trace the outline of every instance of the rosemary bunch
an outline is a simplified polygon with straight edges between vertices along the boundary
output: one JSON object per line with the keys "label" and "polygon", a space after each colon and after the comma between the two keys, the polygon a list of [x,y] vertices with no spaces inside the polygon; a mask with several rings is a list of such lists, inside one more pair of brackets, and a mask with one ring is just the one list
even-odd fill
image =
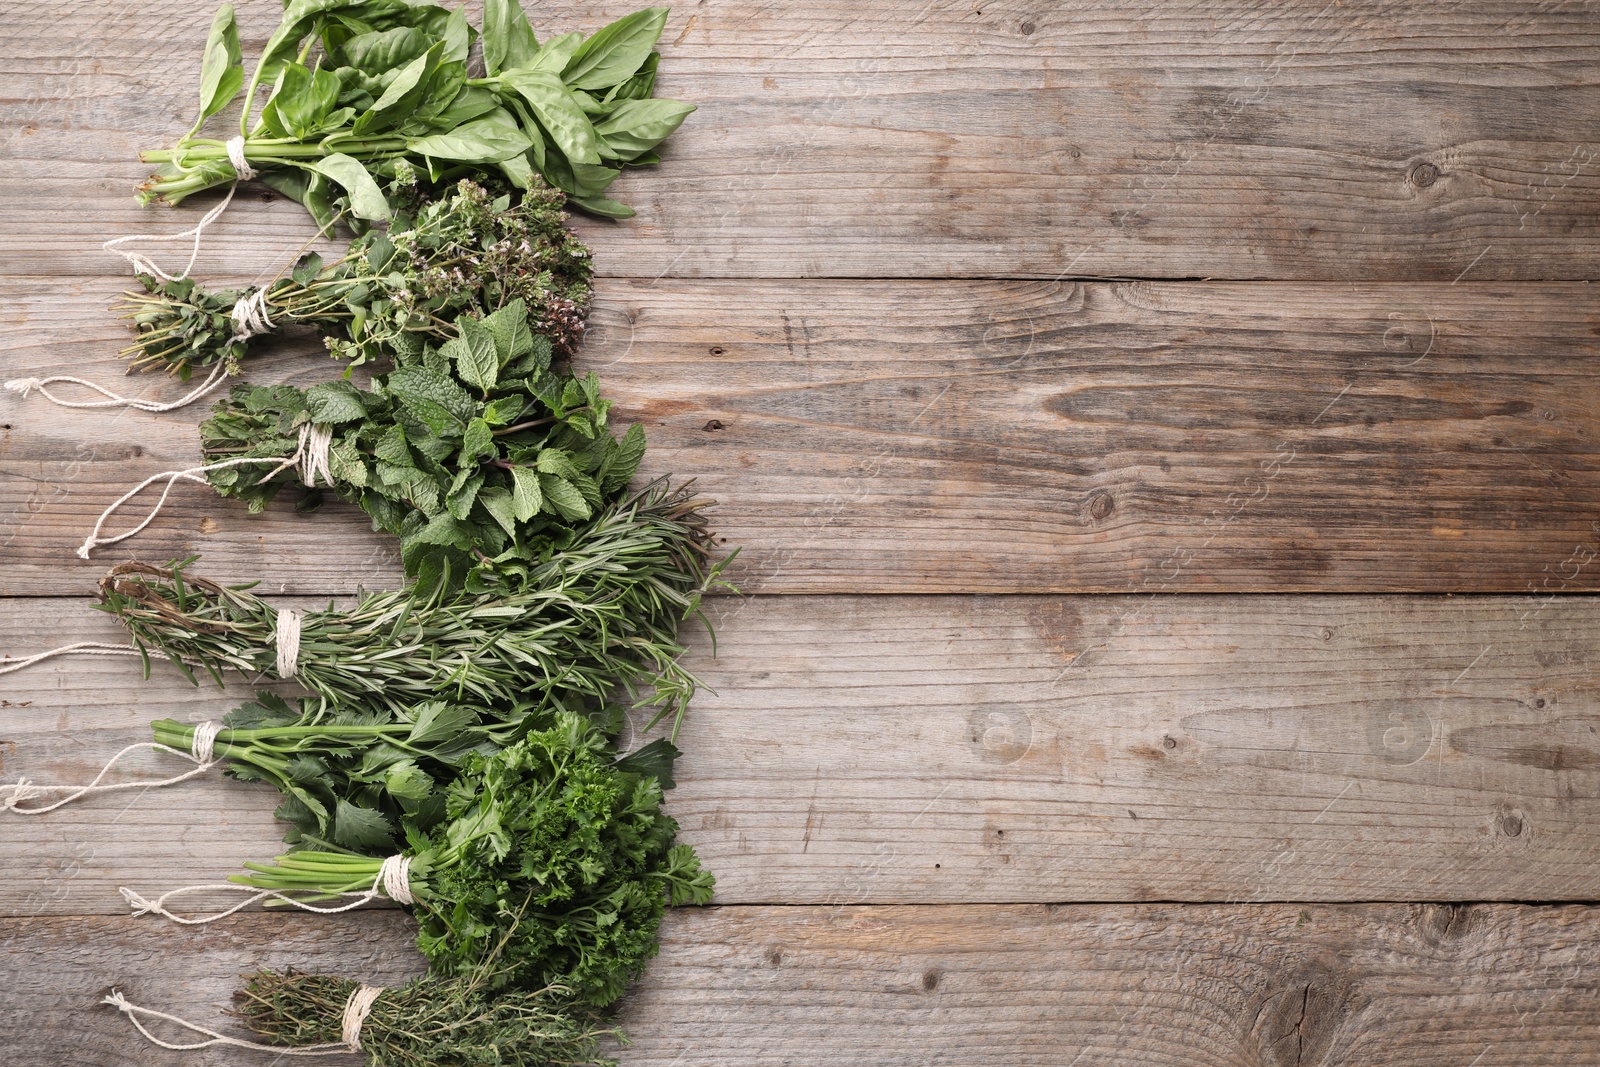
{"label": "rosemary bunch", "polygon": [[[293,678],[330,704],[354,703],[399,712],[438,699],[496,707],[588,711],[625,691],[640,706],[658,708],[657,719],[674,712],[680,721],[697,679],[676,661],[684,650],[677,637],[678,623],[699,613],[700,597],[716,582],[723,563],[710,563],[698,503],[657,483],[584,526],[568,548],[541,562],[519,563],[520,570],[490,572],[501,587],[485,592],[446,597],[443,583],[426,595],[416,588],[367,595],[353,609],[309,612],[302,617]],[[201,666],[221,684],[224,669],[255,677],[277,677],[279,611],[241,586],[229,587],[186,572],[194,557],[160,568],[136,562],[116,566],[100,584],[101,607],[124,623],[149,665],[149,651],[160,650],[198,685],[192,665]]]}
{"label": "rosemary bunch", "polygon": [[456,335],[452,325],[463,313],[480,319],[520,299],[532,330],[549,338],[557,357],[570,357],[581,339],[590,300],[591,261],[588,249],[564,225],[564,196],[538,180],[514,207],[509,196],[493,197],[482,186],[464,179],[432,200],[415,193],[415,182],[396,182],[401,209],[386,232],[370,231],[354,240],[344,256],[326,267],[315,253],[302,259],[289,276],[271,283],[260,298],[256,288],[209,292],[189,278],[163,282],[140,274],[146,292],[128,291],[117,308],[135,324],[136,341],[121,352],[137,370],[162,365],[187,380],[192,368],[223,361],[234,367],[247,349],[230,314],[240,299],[260,299],[273,329],[295,324],[322,330],[329,352],[352,365],[387,358],[398,335],[414,334],[442,344]]}
{"label": "rosemary bunch", "polygon": [[[623,1041],[621,1031],[603,1026],[597,1012],[574,1004],[559,986],[527,991],[508,990],[487,996],[483,975],[477,972],[454,979],[425,978],[378,994],[360,1030],[360,1044],[369,1067],[606,1067],[617,1062],[597,1055],[601,1037]],[[237,1016],[252,1030],[287,1047],[343,1041],[342,1027],[345,1005],[360,983],[344,978],[289,972],[258,971],[235,996]]]}
{"label": "rosemary bunch", "polygon": [[[427,833],[408,827],[409,885],[419,923],[418,944],[436,975],[471,973],[481,960],[493,956],[496,968],[487,983],[493,988],[540,988],[553,983],[569,988],[577,1000],[600,1007],[615,1001],[658,949],[657,929],[668,904],[708,903],[714,882],[690,846],[673,843],[678,824],[661,810],[662,788],[657,778],[623,769],[609,758],[607,738],[584,718],[562,712],[553,725],[489,756],[469,755],[462,773],[446,788],[446,820]],[[246,863],[250,874],[231,877],[232,883],[315,899],[367,890],[379,880],[382,859],[322,851],[301,851],[278,857],[272,864]]]}

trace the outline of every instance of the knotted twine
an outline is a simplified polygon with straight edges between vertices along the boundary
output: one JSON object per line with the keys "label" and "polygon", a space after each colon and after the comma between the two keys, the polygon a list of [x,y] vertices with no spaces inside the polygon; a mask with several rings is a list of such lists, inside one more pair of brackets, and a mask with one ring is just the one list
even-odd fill
{"label": "knotted twine", "polygon": [[[213,750],[221,725],[213,720],[195,725],[189,753],[155,742],[145,742],[129,745],[114,755],[91,782],[84,786],[58,785],[35,785],[23,777],[15,784],[0,787],[11,792],[0,802],[0,811],[11,811],[23,815],[45,814],[87,795],[134,789],[149,789],[177,784],[203,774],[218,762]],[[191,760],[197,765],[189,772],[154,782],[142,781],[101,785],[101,781],[126,754],[142,749],[158,750]],[[47,805],[25,808],[19,806],[22,802],[58,791],[67,791],[68,795]]]}
{"label": "knotted twine", "polygon": [[[89,559],[94,548],[119,542],[136,535],[152,522],[165,504],[174,485],[181,480],[206,484],[205,473],[244,465],[277,464],[256,484],[263,484],[285,469],[298,465],[301,482],[308,487],[316,487],[318,477],[330,488],[334,484],[329,457],[332,433],[331,425],[307,424],[301,427],[296,451],[288,457],[238,457],[183,470],[162,472],[148,478],[126,493],[103,511],[90,534],[77,552],[80,559]],[[167,482],[155,505],[143,520],[129,530],[113,536],[100,536],[105,523],[119,508],[145,489],[163,479]]]}
{"label": "knotted twine", "polygon": [[[341,1023],[341,1041],[286,1048],[280,1045],[268,1045],[230,1037],[170,1014],[132,1004],[115,988],[103,1001],[126,1015],[135,1028],[150,1042],[169,1050],[186,1051],[221,1045],[294,1056],[317,1056],[357,1052],[361,1050],[360,1033],[376,999],[385,991],[385,987],[360,984],[350,995],[343,1009]],[[169,1043],[150,1032],[139,1019],[140,1015],[163,1020],[205,1036],[207,1040],[186,1044]]]}
{"label": "knotted twine", "polygon": [[166,903],[169,899],[193,893],[225,891],[232,892],[250,892],[252,887],[229,883],[187,886],[171,890],[151,901],[128,887],[119,887],[119,892],[133,909],[132,915],[156,914],[183,925],[204,925],[232,915],[253,904],[269,899],[275,899],[301,909],[319,914],[335,914],[350,911],[385,896],[403,905],[415,903],[409,885],[410,857],[398,854],[388,857],[383,861],[371,887],[361,893],[317,894],[321,896],[335,895],[358,898],[350,903],[334,907],[319,907],[277,890],[259,890],[233,906],[210,915],[190,916],[179,915],[167,909]]}
{"label": "knotted twine", "polygon": [[[249,165],[244,153],[245,137],[237,136],[226,142],[228,157],[236,173],[236,179],[221,202],[204,215],[194,227],[176,234],[164,235],[134,234],[108,240],[101,247],[128,260],[136,272],[151,275],[166,281],[183,280],[192,270],[198,257],[203,232],[229,205],[239,183],[254,178],[257,172]],[[35,390],[52,403],[65,408],[80,409],[127,407],[152,413],[160,413],[185,407],[210,393],[226,379],[229,367],[228,360],[220,360],[202,384],[178,400],[163,403],[141,398],[123,396],[96,383],[72,376],[31,377],[7,380],[3,387],[25,399]],[[267,311],[265,290],[258,290],[236,301],[230,316],[235,330],[228,343],[241,343],[273,329],[274,325]],[[183,271],[175,276],[168,274],[142,253],[122,248],[125,243],[147,241],[158,242],[179,240],[193,237],[192,254]],[[46,387],[57,383],[75,384],[101,394],[106,399],[91,401],[72,401],[56,396]]]}

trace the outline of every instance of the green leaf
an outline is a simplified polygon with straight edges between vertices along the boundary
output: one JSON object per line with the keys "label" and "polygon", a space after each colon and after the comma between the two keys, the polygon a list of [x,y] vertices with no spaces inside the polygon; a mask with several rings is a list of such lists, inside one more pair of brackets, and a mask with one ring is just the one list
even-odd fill
{"label": "green leaf", "polygon": [[473,418],[465,431],[459,462],[462,467],[477,463],[481,458],[495,455],[497,451],[492,431],[488,423],[483,418]]}
{"label": "green leaf", "polygon": [[422,800],[431,795],[436,787],[434,780],[413,760],[405,759],[391,766],[385,775],[384,784],[385,790],[393,796],[407,800]]}
{"label": "green leaf", "polygon": [[537,472],[523,467],[516,467],[512,469],[513,481],[513,513],[518,521],[525,522],[530,520],[540,512],[544,501],[540,477]]}
{"label": "green leaf", "polygon": [[600,160],[594,128],[559,76],[543,71],[526,69],[502,73],[500,81],[509,85],[524,98],[556,145],[574,163],[598,164]]}
{"label": "green leaf", "polygon": [[340,380],[318,384],[306,390],[305,399],[307,409],[314,423],[336,425],[365,418],[367,411],[360,392],[348,381]]}
{"label": "green leaf", "polygon": [[332,73],[319,69],[311,70],[299,64],[288,64],[282,70],[277,86],[261,117],[270,127],[275,127],[288,136],[302,140],[320,131],[333,110],[340,90],[340,80]]}
{"label": "green leaf", "polygon": [[214,17],[204,50],[199,92],[200,108],[196,129],[208,118],[223,110],[240,90],[243,83],[242,55],[233,5],[223,3]]}
{"label": "green leaf", "polygon": [[538,43],[529,21],[518,0],[485,0],[482,35],[485,69],[490,78],[499,74],[504,70],[515,69],[528,65],[538,51]]}
{"label": "green leaf", "polygon": [[449,12],[441,32],[444,46],[441,56],[443,62],[448,63],[465,64],[468,58],[473,37],[472,31],[465,15],[464,5]]}
{"label": "green leaf", "polygon": [[454,382],[442,375],[422,367],[405,367],[390,373],[386,386],[401,402],[407,410],[438,436],[457,436],[463,433],[468,423],[477,413],[478,405],[471,395]]}
{"label": "green leaf", "polygon": [[539,485],[544,497],[547,510],[553,510],[564,519],[570,521],[589,518],[592,513],[590,506],[579,489],[570,482],[550,474],[539,474]]}
{"label": "green leaf", "polygon": [[500,106],[500,97],[492,91],[476,86],[467,86],[461,90],[446,109],[429,120],[429,126],[449,133],[473,119],[494,111]]}
{"label": "green leaf", "polygon": [[415,746],[428,745],[452,739],[478,722],[474,712],[466,708],[441,701],[431,701],[420,707],[412,730],[406,739],[408,743]]}
{"label": "green leaf", "polygon": [[339,48],[339,58],[347,65],[370,75],[376,76],[410,63],[427,52],[432,43],[427,34],[414,27],[404,26],[382,31],[375,31],[358,35],[349,39]]}
{"label": "green leaf", "polygon": [[543,45],[524,69],[538,70],[559,76],[572,56],[583,43],[584,38],[581,33],[572,32],[551,38]]}
{"label": "green leaf", "polygon": [[496,354],[501,368],[531,352],[533,347],[533,335],[528,325],[525,301],[520,296],[482,319],[482,323],[493,337]]}
{"label": "green leaf", "polygon": [[411,139],[407,144],[408,149],[421,155],[468,163],[492,163],[522,156],[530,147],[531,141],[515,124],[508,112],[501,111],[508,123],[494,117],[486,117],[460,125],[454,130]]}
{"label": "green leaf", "polygon": [[493,335],[481,322],[467,317],[458,320],[459,336],[447,345],[455,362],[457,375],[464,381],[486,392],[492,388],[497,380],[500,364]]}
{"label": "green leaf", "polygon": [[668,13],[665,6],[640,10],[607,25],[586,40],[574,54],[562,73],[563,80],[576,88],[590,90],[607,88],[632,76],[644,64],[662,33]]}
{"label": "green leaf", "polygon": [[605,102],[632,99],[648,99],[653,93],[655,80],[660,58],[659,52],[652,52],[636,74],[615,86],[606,94]]}
{"label": "green leaf", "polygon": [[[323,266],[323,259],[317,252],[309,252],[300,258],[292,272],[294,282],[301,286],[309,286],[315,281]],[[303,172],[293,171],[284,172],[300,177],[304,177]]]}
{"label": "green leaf", "polygon": [[581,473],[573,462],[571,453],[562,449],[548,448],[540,451],[536,461],[536,468],[540,473],[555,475],[562,478],[570,478]]}
{"label": "green leaf", "polygon": [[511,492],[501,487],[489,487],[480,490],[476,501],[483,506],[493,520],[510,536],[516,536],[516,509]]}
{"label": "green leaf", "polygon": [[625,100],[607,117],[594,127],[597,134],[622,160],[631,160],[652,149],[678,128],[687,116],[695,110],[694,105],[672,100]]}
{"label": "green leaf", "polygon": [[486,405],[481,416],[483,420],[491,426],[497,427],[510,425],[522,412],[527,405],[528,399],[524,394],[500,397]]}
{"label": "green leaf", "polygon": [[358,136],[365,136],[393,126],[409,117],[426,88],[428,78],[444,47],[444,42],[436,42],[424,53],[413,60],[398,73],[371,108],[356,120],[352,131]]}
{"label": "green leaf", "polygon": [[574,196],[568,197],[571,203],[585,211],[598,216],[616,219],[632,218],[636,213],[634,209],[617,201],[597,196]]}
{"label": "green leaf", "polygon": [[334,153],[310,164],[311,169],[338,183],[349,193],[353,212],[361,218],[377,221],[387,220],[390,214],[387,201],[374,180],[363,165],[351,156],[341,153]]}
{"label": "green leaf", "polygon": [[672,772],[675,759],[683,754],[667,738],[659,738],[615,761],[614,766],[621,771],[655,777],[663,790],[676,787]]}
{"label": "green leaf", "polygon": [[334,843],[351,850],[362,851],[390,846],[394,839],[394,828],[383,814],[370,808],[357,806],[341,798],[337,802],[333,819],[332,836]]}

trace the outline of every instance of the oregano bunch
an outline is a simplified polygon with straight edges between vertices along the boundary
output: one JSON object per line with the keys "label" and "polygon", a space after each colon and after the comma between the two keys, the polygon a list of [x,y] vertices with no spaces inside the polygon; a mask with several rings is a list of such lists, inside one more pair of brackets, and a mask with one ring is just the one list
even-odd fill
{"label": "oregano bunch", "polygon": [[190,278],[165,281],[140,274],[145,292],[127,291],[117,309],[134,322],[136,341],[122,352],[136,369],[163,366],[187,381],[193,367],[225,362],[234,371],[247,350],[230,313],[240,300],[258,299],[273,330],[297,324],[321,331],[331,355],[353,366],[388,358],[397,339],[408,333],[442,344],[454,335],[453,325],[461,315],[483,318],[520,299],[532,330],[549,338],[556,358],[570,357],[580,342],[591,297],[592,267],[589,250],[565,225],[565,196],[538,180],[514,205],[510,195],[493,197],[483,185],[465,180],[431,198],[404,172],[393,187],[402,205],[387,231],[370,230],[355,239],[341,258],[326,266],[316,253],[303,258],[288,276],[260,289],[209,291]]}

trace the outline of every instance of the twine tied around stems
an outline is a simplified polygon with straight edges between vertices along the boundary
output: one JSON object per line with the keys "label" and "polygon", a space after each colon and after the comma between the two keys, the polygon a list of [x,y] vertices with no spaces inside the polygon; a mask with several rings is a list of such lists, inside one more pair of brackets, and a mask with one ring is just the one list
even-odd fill
{"label": "twine tied around stems", "polygon": [[[176,1051],[189,1051],[220,1045],[292,1056],[316,1056],[351,1053],[361,1051],[360,1033],[376,999],[385,991],[385,987],[360,984],[348,997],[341,1016],[341,1041],[321,1043],[297,1047],[264,1044],[231,1037],[170,1014],[129,1003],[120,990],[114,989],[101,1002],[121,1011],[147,1040],[163,1048]],[[205,1040],[184,1044],[170,1043],[156,1036],[140,1021],[140,1016],[163,1020],[204,1036]]]}
{"label": "twine tied around stems", "polygon": [[302,626],[302,616],[292,608],[282,608],[277,612],[274,639],[276,654],[276,672],[279,678],[285,680],[293,678],[296,673]]}
{"label": "twine tied around stems", "polygon": [[[217,219],[230,204],[240,182],[251,180],[257,173],[245,157],[245,138],[240,134],[226,141],[225,148],[230,162],[236,173],[236,177],[223,200],[210,210],[192,228],[174,234],[160,235],[134,234],[112,239],[103,243],[103,249],[124,258],[137,273],[152,275],[165,281],[177,281],[187,277],[192,270],[198,257],[204,230]],[[182,272],[175,276],[168,274],[143,253],[121,247],[128,243],[177,241],[192,237],[193,243],[190,259]]]}
{"label": "twine tied around stems", "polygon": [[183,925],[204,925],[232,915],[253,904],[270,899],[275,899],[300,909],[320,914],[335,914],[350,911],[385,896],[403,905],[415,903],[409,887],[410,857],[398,854],[385,858],[370,888],[362,892],[320,893],[316,896],[335,896],[357,897],[353,902],[335,907],[319,907],[277,890],[257,890],[245,899],[222,911],[207,915],[187,916],[176,914],[165,906],[169,899],[193,893],[225,891],[236,892],[250,892],[252,887],[229,883],[187,886],[171,890],[151,900],[126,887],[119,887],[119,892],[133,909],[132,915],[156,914]]}
{"label": "twine tied around stems", "polygon": [[[13,785],[0,787],[10,790],[10,795],[0,801],[0,811],[8,810],[23,815],[34,815],[47,813],[87,795],[134,789],[149,789],[177,784],[203,774],[218,762],[214,754],[214,745],[222,724],[213,721],[196,724],[189,753],[155,742],[146,742],[129,745],[114,755],[91,782],[84,786],[60,785],[36,785],[23,778]],[[186,773],[155,782],[141,781],[100,785],[101,781],[126,754],[141,749],[157,750],[191,760],[197,765]],[[68,795],[47,805],[25,808],[18,806],[23,802],[57,791],[67,791]]]}
{"label": "twine tied around stems", "polygon": [[[301,427],[296,451],[288,457],[239,457],[183,470],[162,472],[148,478],[126,493],[102,512],[92,531],[77,552],[80,559],[89,559],[94,548],[116,543],[136,535],[152,522],[165,504],[174,485],[181,480],[205,484],[204,473],[243,465],[276,464],[259,482],[264,483],[285,469],[298,465],[301,481],[308,487],[316,487],[318,478],[331,487],[334,482],[330,467],[329,452],[333,427],[321,424],[306,424]],[[155,505],[143,520],[129,530],[113,536],[100,536],[106,521],[122,506],[143,490],[164,479],[166,483]]]}

